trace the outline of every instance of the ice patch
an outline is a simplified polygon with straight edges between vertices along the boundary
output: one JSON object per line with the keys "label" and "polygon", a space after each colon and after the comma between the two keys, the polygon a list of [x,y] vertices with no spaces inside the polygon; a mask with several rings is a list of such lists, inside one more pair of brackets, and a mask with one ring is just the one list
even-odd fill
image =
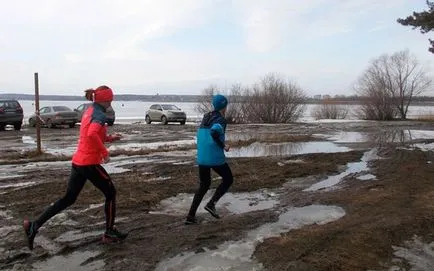
{"label": "ice patch", "polygon": [[16,226],[8,226],[0,227],[0,238],[4,238],[5,237],[11,233],[13,232],[20,231],[22,227],[14,225]]}
{"label": "ice patch", "polygon": [[360,162],[352,162],[347,164],[347,169],[343,172],[337,175],[331,176],[324,180],[314,184],[308,188],[302,191],[316,191],[322,189],[329,188],[339,183],[346,177],[352,174],[364,172],[369,170],[368,162],[379,158],[377,155],[377,149],[372,149],[371,151],[365,152]]}
{"label": "ice patch", "polygon": [[14,183],[10,184],[12,183],[6,184],[0,184],[0,189],[10,188],[23,187],[28,187],[33,185],[37,183],[35,182],[31,181],[33,182],[28,182]]}
{"label": "ice patch", "polygon": [[36,143],[35,139],[33,137],[29,136],[22,136],[22,142],[25,144],[35,145]]}
{"label": "ice patch", "polygon": [[51,257],[46,261],[36,263],[32,266],[36,270],[47,271],[70,270],[93,271],[98,270],[102,270],[105,264],[103,260],[99,260],[86,264],[84,264],[86,261],[99,255],[101,253],[98,251],[77,251],[65,256],[57,256]]}
{"label": "ice patch", "polygon": [[179,255],[161,262],[156,267],[156,271],[183,270],[235,270],[239,271],[248,270],[262,270],[262,265],[253,259],[252,256],[257,245],[267,238],[278,236],[282,233],[308,225],[315,224],[323,225],[339,219],[345,215],[345,211],[341,208],[336,206],[311,205],[298,208],[294,208],[280,215],[278,222],[266,224],[248,233],[246,238],[240,241],[232,242],[226,242],[218,246],[217,250],[210,250],[206,249],[201,253],[197,253],[191,252]]}
{"label": "ice patch", "polygon": [[83,239],[88,237],[101,236],[103,233],[103,231],[96,231],[82,232],[78,230],[73,230],[75,231],[71,231],[64,233],[56,238],[55,241],[60,242],[69,242],[78,240]]}
{"label": "ice patch", "polygon": [[429,244],[425,243],[418,237],[414,237],[413,240],[405,242],[403,247],[393,246],[394,254],[399,260],[403,260],[409,263],[411,267],[410,271],[430,271],[434,270],[434,241]]}
{"label": "ice patch", "polygon": [[[231,213],[238,214],[245,213],[254,211],[270,209],[277,205],[279,201],[275,198],[278,196],[274,193],[268,193],[265,191],[257,191],[259,192],[245,193],[226,193],[219,201],[217,205],[217,209],[224,208]],[[192,194],[181,193],[176,196],[162,200],[159,204],[156,211],[150,212],[150,213],[182,215],[186,215],[188,212],[192,202],[194,195]],[[201,203],[198,209],[197,213],[205,213],[204,207],[215,191],[208,191]]]}
{"label": "ice patch", "polygon": [[4,180],[11,179],[19,178],[24,176],[26,175],[18,174],[12,174],[4,173],[0,173],[0,180]]}
{"label": "ice patch", "polygon": [[271,143],[262,143],[256,142],[248,146],[239,148],[235,148],[230,151],[225,155],[228,157],[253,157],[276,156],[280,156],[301,154],[322,153],[329,153],[348,152],[352,149],[344,146],[338,146],[332,142],[324,141],[313,141],[311,142],[303,142]]}
{"label": "ice patch", "polygon": [[372,174],[367,174],[357,177],[357,179],[365,181],[366,180],[372,180],[376,179],[376,176]]}

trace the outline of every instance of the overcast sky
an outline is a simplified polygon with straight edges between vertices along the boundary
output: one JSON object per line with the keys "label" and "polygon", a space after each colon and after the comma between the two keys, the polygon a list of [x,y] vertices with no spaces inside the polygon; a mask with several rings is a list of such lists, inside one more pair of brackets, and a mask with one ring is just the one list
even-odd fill
{"label": "overcast sky", "polygon": [[413,11],[426,9],[425,0],[197,0],[38,0],[0,0],[0,93],[33,93],[33,73],[39,71],[41,94],[56,94],[81,95],[84,89],[104,84],[111,86],[117,94],[199,94],[208,84],[216,84],[223,88],[237,82],[249,85],[268,72],[276,72],[296,81],[309,95],[322,94],[352,94],[351,86],[372,58],[383,54],[408,49],[432,69],[430,61],[434,56],[427,51],[429,36],[396,23],[397,17],[405,17]]}

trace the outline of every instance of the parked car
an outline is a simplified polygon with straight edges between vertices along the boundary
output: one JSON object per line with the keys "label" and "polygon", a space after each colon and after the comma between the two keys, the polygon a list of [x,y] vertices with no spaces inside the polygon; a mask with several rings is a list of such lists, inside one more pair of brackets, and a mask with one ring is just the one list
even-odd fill
{"label": "parked car", "polygon": [[154,104],[152,105],[151,105],[150,109],[146,111],[145,118],[146,123],[149,124],[154,121],[159,122],[160,122],[166,125],[169,122],[180,122],[181,125],[184,125],[186,121],[186,113],[176,106],[171,104]]}
{"label": "parked car", "polygon": [[0,100],[0,130],[4,130],[6,125],[13,125],[15,130],[20,130],[22,126],[23,116],[23,110],[20,104],[17,100]]}
{"label": "parked car", "polygon": [[[110,107],[106,109],[106,120],[108,125],[111,126],[114,124],[115,120],[115,113],[114,109],[110,106]],[[74,111],[78,113],[78,119],[81,121],[82,116],[85,111],[93,104],[91,103],[86,103],[78,106]]]}
{"label": "parked car", "polygon": [[[42,124],[50,128],[54,128],[57,125],[62,125],[67,124],[72,129],[79,120],[77,112],[75,112],[67,106],[48,106],[40,109],[40,116]],[[36,124],[36,116],[34,113],[29,119],[29,125],[35,128]]]}

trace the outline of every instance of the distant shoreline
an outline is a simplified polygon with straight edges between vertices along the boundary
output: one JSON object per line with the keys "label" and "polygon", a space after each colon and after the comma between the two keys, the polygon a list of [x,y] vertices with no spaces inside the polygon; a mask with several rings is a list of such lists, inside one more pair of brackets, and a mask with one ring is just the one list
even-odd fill
{"label": "distant shoreline", "polygon": [[[203,99],[203,95],[147,95],[125,94],[115,95],[116,102],[117,101],[156,102],[180,102],[195,103],[199,102]],[[40,95],[40,100],[45,101],[86,101],[83,96],[61,95]],[[338,97],[329,99],[332,103],[354,105],[361,104],[362,97],[353,96],[348,97]],[[27,100],[34,101],[34,94],[23,94],[9,93],[7,94],[0,94],[0,99],[6,99]],[[434,97],[428,96],[420,96],[415,98],[414,96],[411,105],[428,106],[434,106]],[[321,99],[307,98],[305,104],[320,104],[325,101]]]}

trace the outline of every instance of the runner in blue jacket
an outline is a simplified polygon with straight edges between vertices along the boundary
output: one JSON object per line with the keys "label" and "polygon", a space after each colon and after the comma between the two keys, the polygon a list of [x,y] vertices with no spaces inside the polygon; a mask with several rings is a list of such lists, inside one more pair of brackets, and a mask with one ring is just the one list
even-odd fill
{"label": "runner in blue jacket", "polygon": [[200,180],[199,187],[195,194],[190,210],[186,219],[185,224],[196,224],[197,221],[195,217],[197,209],[210,186],[211,182],[211,168],[222,177],[222,182],[217,188],[211,200],[206,204],[205,209],[215,218],[220,218],[215,208],[217,201],[226,193],[233,182],[233,178],[231,170],[229,166],[226,162],[224,151],[229,151],[229,146],[225,145],[225,141],[226,119],[224,118],[228,102],[227,98],[222,95],[214,95],[212,102],[215,111],[205,114],[197,133],[197,161],[199,169],[199,178]]}

